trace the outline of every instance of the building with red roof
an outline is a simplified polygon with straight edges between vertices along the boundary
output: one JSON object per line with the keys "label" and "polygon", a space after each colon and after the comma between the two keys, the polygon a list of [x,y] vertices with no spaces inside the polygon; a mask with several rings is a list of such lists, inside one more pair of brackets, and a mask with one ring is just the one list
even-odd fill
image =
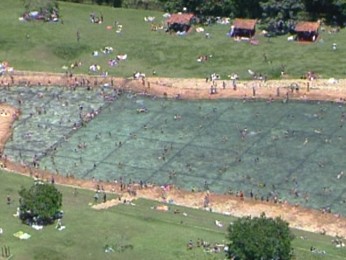
{"label": "building with red roof", "polygon": [[320,24],[319,22],[298,22],[295,27],[295,29],[294,29],[297,34],[297,40],[300,41],[310,41],[314,42],[317,38],[319,34],[319,30]]}
{"label": "building with red roof", "polygon": [[233,25],[231,26],[230,35],[232,37],[247,37],[251,38],[255,34],[256,30],[256,26],[257,20],[253,19],[243,19],[237,18],[233,21]]}
{"label": "building with red roof", "polygon": [[190,29],[191,25],[195,22],[196,18],[194,14],[190,13],[175,13],[177,14],[172,14],[166,21],[167,27],[168,27],[167,31],[173,31],[177,32],[178,31],[182,32],[186,32]]}

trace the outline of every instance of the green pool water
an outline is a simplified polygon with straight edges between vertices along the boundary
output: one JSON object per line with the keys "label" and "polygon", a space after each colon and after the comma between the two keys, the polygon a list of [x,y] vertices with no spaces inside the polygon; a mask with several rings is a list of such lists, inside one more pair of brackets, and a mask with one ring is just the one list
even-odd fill
{"label": "green pool water", "polygon": [[[174,184],[188,190],[193,188],[203,190],[207,188],[218,193],[244,191],[248,197],[251,191],[258,199],[276,196],[283,200],[314,208],[330,207],[332,211],[346,215],[346,175],[339,174],[346,169],[346,131],[344,127],[346,116],[346,107],[340,104],[325,102],[277,102],[232,100],[204,101],[168,100],[125,93],[118,97],[112,89],[106,87],[96,90],[51,88],[39,87],[30,89],[23,87],[14,87],[9,90],[1,89],[1,99],[22,109],[21,118],[15,123],[13,139],[6,144],[5,153],[10,159],[29,164],[37,160],[41,168],[67,175],[88,179],[92,178],[111,181],[122,178],[125,182],[136,181],[159,184]],[[92,111],[98,111],[98,115],[84,126],[78,128],[80,121],[80,112],[84,115]],[[18,106],[19,97],[24,101]]]}

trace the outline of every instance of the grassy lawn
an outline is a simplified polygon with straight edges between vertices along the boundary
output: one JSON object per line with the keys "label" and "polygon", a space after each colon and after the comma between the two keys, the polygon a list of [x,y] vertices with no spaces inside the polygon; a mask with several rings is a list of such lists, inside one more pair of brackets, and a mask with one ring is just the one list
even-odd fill
{"label": "grassy lawn", "polygon": [[[6,245],[10,247],[14,259],[224,259],[224,254],[207,254],[200,247],[187,251],[186,244],[191,238],[195,243],[199,237],[211,243],[223,243],[227,242],[225,237],[227,225],[235,219],[231,217],[187,208],[171,206],[169,212],[159,212],[151,208],[159,203],[142,199],[135,201],[135,206],[121,205],[106,210],[98,211],[92,209],[89,205],[93,199],[93,191],[79,190],[77,195],[74,195],[73,188],[57,186],[63,194],[63,209],[65,213],[63,220],[66,229],[58,232],[53,226],[45,227],[42,231],[37,231],[28,226],[21,224],[19,220],[12,216],[16,211],[18,196],[18,191],[23,184],[26,188],[32,184],[32,180],[22,176],[0,172],[0,197],[2,204],[0,214],[0,226],[5,231],[0,237],[0,247]],[[293,242],[297,259],[345,259],[346,249],[336,249],[331,243],[331,237],[294,230],[297,237]],[[104,253],[104,245],[112,245],[116,250],[116,245],[121,246],[132,245],[134,249],[128,249],[121,252]],[[21,230],[31,235],[30,240],[20,240],[12,235]],[[312,244],[315,248],[328,252],[325,256],[313,254],[308,250]],[[6,195],[10,195],[13,200],[13,205],[6,206]],[[224,228],[219,228],[213,223],[216,219],[224,223]],[[177,207],[188,216],[172,213]],[[115,198],[116,194],[108,196],[108,199]]]}
{"label": "grassy lawn", "polygon": [[[40,231],[35,230],[28,226],[21,224],[19,220],[12,216],[16,211],[19,190],[21,185],[30,186],[33,181],[29,178],[1,172],[0,196],[3,202],[0,213],[0,225],[4,230],[4,234],[0,238],[0,246],[9,245],[15,259],[152,259],[211,259],[200,249],[190,251],[186,249],[186,243],[191,239],[195,242],[199,237],[211,242],[222,242],[225,238],[225,229],[218,228],[213,224],[216,218],[228,224],[232,218],[180,207],[181,212],[187,212],[187,218],[181,214],[175,214],[171,211],[166,213],[150,209],[159,203],[143,200],[135,201],[136,206],[122,205],[107,210],[99,211],[92,209],[88,204],[93,201],[93,191],[79,190],[77,197],[73,193],[73,189],[59,186],[59,190],[63,193],[63,208],[65,215],[63,222],[67,229],[59,232],[53,226],[47,227]],[[128,249],[123,252],[105,253],[103,249],[106,244],[114,246],[119,245],[132,245],[134,249]],[[33,236],[28,240],[21,241],[13,236],[19,229]],[[6,194],[10,194],[14,201],[13,205],[5,206]],[[109,200],[116,195],[108,195]]]}
{"label": "grassy lawn", "polygon": [[[344,30],[336,34],[330,34],[322,32],[318,42],[311,44],[302,44],[295,42],[288,42],[286,36],[269,39],[259,34],[260,28],[256,37],[259,41],[259,45],[253,46],[246,42],[236,42],[226,36],[230,25],[213,25],[205,28],[206,32],[210,33],[211,39],[206,39],[203,33],[194,32],[184,37],[166,34],[163,30],[154,32],[150,30],[150,24],[143,21],[145,16],[155,16],[157,24],[163,20],[162,13],[154,11],[121,9],[92,5],[80,5],[61,2],[59,7],[64,23],[22,22],[17,20],[23,11],[23,7],[20,1],[3,0],[0,12],[1,31],[0,44],[0,59],[8,61],[15,69],[22,70],[47,71],[62,72],[61,66],[77,61],[81,61],[83,65],[74,71],[78,73],[87,73],[91,64],[98,64],[111,75],[120,76],[130,76],[135,71],[140,71],[150,75],[154,69],[158,76],[177,77],[196,77],[203,78],[211,73],[219,73],[223,79],[233,72],[238,73],[242,79],[249,79],[248,69],[267,75],[271,78],[279,77],[282,64],[286,66],[287,74],[292,77],[299,77],[310,69],[324,77],[344,77],[346,72],[343,66],[346,60],[346,47],[342,44],[346,38],[346,34]],[[128,59],[122,62],[116,67],[109,67],[107,62],[117,54],[128,54]],[[99,50],[107,46],[114,47],[114,53],[107,56],[102,54],[96,58],[91,55],[92,51]],[[90,23],[89,16],[93,11],[98,16],[103,15],[104,23],[99,25]],[[113,25],[115,20],[124,27],[120,34],[114,29],[108,31],[105,27]],[[199,63],[195,60],[201,55],[213,55],[206,63]],[[335,41],[338,45],[337,51],[332,51],[332,45]],[[80,43],[77,42],[77,31],[80,31]]]}

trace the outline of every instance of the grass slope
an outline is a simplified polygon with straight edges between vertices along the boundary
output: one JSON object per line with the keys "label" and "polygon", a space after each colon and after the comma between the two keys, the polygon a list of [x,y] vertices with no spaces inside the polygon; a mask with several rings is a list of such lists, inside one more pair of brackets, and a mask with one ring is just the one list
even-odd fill
{"label": "grass slope", "polygon": [[[236,72],[244,79],[249,79],[248,69],[267,75],[271,78],[280,76],[281,66],[285,64],[288,74],[292,77],[299,77],[308,70],[312,70],[324,77],[345,77],[345,72],[343,64],[346,60],[346,48],[340,43],[345,42],[346,34],[344,30],[336,34],[330,34],[322,32],[318,42],[311,44],[302,44],[295,42],[288,42],[286,36],[268,39],[260,35],[256,36],[259,41],[259,45],[255,46],[245,42],[238,43],[226,36],[230,25],[214,25],[204,28],[212,37],[206,40],[203,33],[194,32],[184,37],[166,34],[163,30],[155,32],[150,30],[150,24],[143,21],[145,16],[155,16],[157,24],[163,20],[162,13],[155,11],[122,9],[93,5],[82,5],[60,2],[60,9],[64,23],[19,22],[18,18],[24,10],[21,1],[3,0],[0,12],[1,31],[0,42],[0,60],[7,60],[16,69],[25,70],[62,72],[61,66],[77,61],[81,61],[83,66],[77,69],[76,73],[87,73],[90,65],[96,63],[112,75],[121,76],[129,76],[135,71],[141,71],[150,75],[155,69],[159,76],[176,77],[197,77],[202,78],[214,72],[218,73],[225,79],[231,72]],[[108,59],[124,53],[128,54],[128,59],[115,68],[109,67],[107,63]],[[107,56],[92,57],[92,51],[99,50],[106,46],[112,46],[115,54]],[[99,25],[89,23],[89,16],[93,11],[98,16],[103,15],[104,23]],[[116,20],[124,27],[121,33],[116,33],[115,29],[107,30],[106,26],[113,25]],[[199,63],[195,60],[201,55],[212,55],[208,62]],[[338,43],[338,51],[332,51],[332,42]],[[79,31],[81,39],[77,42],[77,31]]]}
{"label": "grass slope", "polygon": [[[224,259],[224,254],[207,254],[198,248],[191,250],[186,250],[186,243],[191,239],[196,242],[199,237],[212,243],[216,242],[225,243],[226,226],[235,218],[203,211],[174,206],[167,212],[159,212],[150,208],[159,203],[142,199],[135,201],[136,206],[120,205],[107,210],[97,211],[90,208],[89,204],[93,199],[93,191],[79,190],[77,196],[74,195],[73,188],[58,186],[59,190],[63,193],[63,209],[65,214],[62,222],[67,228],[59,233],[53,226],[45,227],[42,231],[37,231],[28,226],[21,224],[19,220],[12,216],[16,211],[18,196],[18,191],[22,185],[29,187],[33,181],[29,178],[0,171],[0,198],[2,202],[0,213],[0,226],[5,231],[0,237],[0,247],[9,246],[15,259]],[[296,259],[345,259],[346,249],[336,249],[331,243],[330,237],[294,230],[297,237],[293,243],[295,249]],[[122,252],[104,253],[104,245],[120,246],[132,245],[134,249],[128,249]],[[21,241],[13,236],[19,229],[32,235],[30,239]],[[309,250],[311,245],[320,250],[326,250],[327,256],[312,254]],[[223,228],[218,228],[213,224],[216,219],[225,224]],[[186,217],[181,214],[173,214],[173,210],[177,208],[187,213]],[[6,195],[12,196],[13,202],[10,206],[6,205]],[[115,198],[115,195],[109,195],[108,199]]]}

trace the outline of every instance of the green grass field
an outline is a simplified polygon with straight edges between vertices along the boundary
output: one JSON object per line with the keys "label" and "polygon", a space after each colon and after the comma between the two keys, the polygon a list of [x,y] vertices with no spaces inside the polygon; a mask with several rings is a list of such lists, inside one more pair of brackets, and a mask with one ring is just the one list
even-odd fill
{"label": "green grass field", "polygon": [[[0,176],[1,180],[0,185],[0,227],[4,230],[0,238],[0,247],[9,246],[14,259],[224,259],[224,253],[212,254],[206,253],[200,248],[195,248],[187,251],[186,244],[191,238],[195,243],[199,237],[211,243],[223,243],[227,242],[225,235],[227,226],[234,218],[218,214],[175,206],[170,206],[169,212],[160,212],[151,208],[160,203],[141,199],[134,202],[136,206],[120,205],[107,210],[97,211],[88,206],[93,200],[93,192],[86,190],[78,190],[78,194],[74,196],[74,188],[57,186],[63,194],[63,209],[65,213],[63,220],[66,230],[58,231],[52,226],[46,227],[42,230],[38,231],[21,223],[17,218],[13,217],[18,205],[18,191],[22,186],[29,187],[33,181],[29,178],[1,171]],[[296,237],[293,243],[295,250],[296,259],[345,259],[346,249],[338,249],[333,246],[330,237],[294,230]],[[103,248],[107,245],[111,245],[115,249],[121,246],[132,245],[134,249],[128,249],[121,252],[117,251],[110,253],[105,253]],[[12,235],[19,230],[30,234],[31,238],[27,240],[20,240]],[[311,246],[326,251],[327,255],[312,254],[309,250]],[[6,205],[6,195],[11,195],[13,202],[10,206]],[[216,219],[224,223],[224,228],[218,228],[214,223]],[[188,216],[172,213],[177,207]],[[116,198],[116,194],[109,194],[108,199]]]}
{"label": "green grass field", "polygon": [[[20,1],[3,0],[0,12],[1,31],[0,42],[0,60],[7,60],[15,69],[24,70],[63,72],[61,67],[76,61],[81,61],[83,65],[74,71],[78,73],[87,73],[90,65],[96,63],[112,75],[119,76],[129,76],[135,71],[140,71],[150,75],[154,69],[158,76],[177,77],[194,77],[203,78],[211,73],[219,73],[224,79],[232,72],[238,73],[242,79],[249,79],[248,69],[264,74],[271,78],[276,78],[280,75],[281,65],[285,65],[288,75],[292,77],[299,77],[309,70],[313,70],[322,77],[344,77],[346,72],[343,65],[346,60],[346,47],[342,44],[346,38],[346,34],[344,30],[336,34],[329,34],[323,31],[318,41],[312,44],[302,44],[295,42],[288,42],[286,36],[269,39],[259,34],[260,28],[256,37],[259,41],[259,45],[253,46],[245,42],[238,43],[226,36],[230,25],[213,25],[205,28],[206,32],[210,33],[211,39],[206,39],[203,33],[193,32],[187,36],[181,37],[167,34],[163,30],[154,32],[150,30],[150,24],[143,21],[145,16],[155,16],[157,24],[163,20],[162,13],[153,11],[121,9],[92,5],[80,5],[61,2],[59,9],[64,23],[22,22],[18,20],[24,9]],[[128,59],[115,68],[107,65],[108,60],[116,55],[128,53]],[[99,50],[106,46],[114,47],[114,54],[107,56],[92,57],[92,51]],[[90,23],[89,16],[91,12],[104,17],[104,23],[99,25]],[[113,24],[116,19],[124,27],[120,33],[105,28]],[[199,63],[195,60],[201,55],[213,55],[206,63]],[[337,51],[332,51],[332,45],[335,41],[338,45]],[[80,42],[77,43],[77,31],[80,31]],[[266,62],[264,56],[268,57]]]}

